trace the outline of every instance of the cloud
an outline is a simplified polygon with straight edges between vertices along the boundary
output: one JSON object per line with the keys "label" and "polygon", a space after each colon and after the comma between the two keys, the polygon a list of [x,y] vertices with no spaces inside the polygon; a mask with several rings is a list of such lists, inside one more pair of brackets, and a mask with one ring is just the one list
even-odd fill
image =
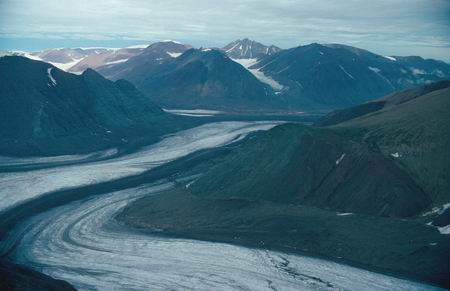
{"label": "cloud", "polygon": [[[354,0],[337,1],[333,0],[226,0],[219,1],[201,0],[167,0],[163,1],[147,0],[41,0],[38,4],[32,0],[1,0],[0,5],[0,35],[12,34],[27,37],[38,34],[43,35],[60,35],[68,38],[129,39],[154,40],[171,38],[206,46],[220,46],[236,38],[248,37],[268,43],[273,43],[285,48],[312,42],[334,42],[351,44],[383,52],[387,49],[391,50],[391,54],[399,54],[409,52],[426,53],[428,48],[450,48],[450,5],[448,0],[380,0],[376,1]],[[443,51],[442,58],[450,59]]]}

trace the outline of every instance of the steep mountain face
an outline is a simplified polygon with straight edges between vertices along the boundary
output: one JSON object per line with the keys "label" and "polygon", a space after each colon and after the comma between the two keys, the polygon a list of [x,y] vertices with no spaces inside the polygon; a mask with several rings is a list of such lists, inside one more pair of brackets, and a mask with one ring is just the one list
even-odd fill
{"label": "steep mountain face", "polygon": [[398,92],[388,96],[356,106],[334,111],[320,118],[315,124],[318,126],[326,126],[335,125],[362,116],[403,103],[422,96],[431,92],[450,87],[450,81],[442,81],[416,88]]}
{"label": "steep mountain face", "polygon": [[[450,201],[449,191],[450,187],[449,171],[450,157],[448,150],[450,146],[449,122],[450,110],[450,81],[423,88],[414,92],[409,91],[393,95],[383,101],[385,107],[329,128],[316,128],[290,124],[281,126],[261,134],[250,140],[190,186],[191,191],[198,196],[212,198],[239,198],[308,205],[337,211],[361,213],[379,216],[406,217],[417,215],[433,205],[441,205]],[[354,115],[358,117],[360,110],[358,106]]]}
{"label": "steep mountain face", "polygon": [[249,69],[257,70],[284,86],[283,94],[290,104],[295,107],[328,109],[355,105],[372,99],[381,97],[395,91],[431,82],[450,78],[450,65],[443,62],[412,57],[383,57],[364,50],[342,45],[329,45],[311,44],[282,51],[266,57],[249,67]]}
{"label": "steep mountain face", "polygon": [[[244,110],[248,109],[257,110],[264,108],[276,108],[281,103],[271,92],[270,87],[258,81],[253,75],[240,65],[233,61],[219,50],[207,49],[192,49],[187,51],[182,55],[176,58],[158,60],[158,58],[146,58],[147,62],[146,66],[139,66],[139,70],[133,70],[126,75],[126,79],[134,83],[141,90],[149,96],[159,105],[169,108],[181,108],[194,109],[198,108],[228,110]],[[157,65],[153,66],[156,61]]]}
{"label": "steep mountain face", "polygon": [[107,80],[93,70],[88,69],[81,75],[73,75],[58,69],[50,64],[21,57],[1,57],[0,62],[0,77],[2,81],[0,85],[1,96],[0,123],[1,151],[10,154],[52,153],[81,152],[118,144],[125,143],[127,138],[137,137],[144,133],[149,136],[164,132],[166,127],[159,122],[166,118],[166,114],[157,106],[152,103],[131,84],[123,80],[115,82]]}
{"label": "steep mountain face", "polygon": [[281,51],[281,49],[273,45],[267,46],[255,41],[247,39],[233,41],[221,49],[231,58],[236,59],[258,59]]}
{"label": "steep mountain face", "polygon": [[407,217],[418,213],[429,206],[429,200],[425,193],[390,159],[370,150],[364,145],[352,142],[328,130],[311,128],[299,125],[287,124],[255,137],[236,152],[195,182],[190,188],[194,194],[211,198],[239,198],[306,205],[343,212],[360,213],[380,216]]}
{"label": "steep mountain face", "polygon": [[[348,115],[355,115],[356,119],[342,120],[335,118],[334,122],[339,122],[332,126],[333,130],[349,136],[353,139],[370,145],[380,151],[383,155],[392,157],[399,166],[404,169],[429,196],[435,205],[439,206],[450,201],[450,178],[448,174],[450,170],[450,130],[449,126],[450,106],[450,81],[433,84],[417,89],[395,94],[383,100],[385,104],[383,108],[358,117],[349,109]],[[332,116],[327,116],[322,124],[333,124]]]}
{"label": "steep mountain face", "polygon": [[113,64],[106,64],[97,68],[98,72],[109,79],[115,80],[123,78],[131,81],[135,84],[137,84],[156,69],[159,65],[168,60],[178,57],[187,50],[191,48],[191,46],[172,41],[165,41],[152,44],[146,48],[139,54],[133,57],[131,57],[125,62]]}

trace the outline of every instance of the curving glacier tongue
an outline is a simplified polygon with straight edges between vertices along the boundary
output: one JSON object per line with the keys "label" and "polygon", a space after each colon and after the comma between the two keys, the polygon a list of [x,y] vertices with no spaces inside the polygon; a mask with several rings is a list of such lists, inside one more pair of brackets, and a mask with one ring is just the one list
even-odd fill
{"label": "curving glacier tongue", "polygon": [[116,192],[79,202],[75,202],[52,210],[31,219],[15,230],[10,239],[22,238],[15,251],[15,260],[35,268],[54,277],[66,280],[80,290],[243,290],[365,290],[369,287],[373,290],[428,290],[432,287],[371,272],[324,260],[263,250],[252,249],[225,244],[147,235],[130,231],[114,220],[114,216],[130,202],[144,195],[157,195],[162,190],[173,186],[169,183],[160,183]]}

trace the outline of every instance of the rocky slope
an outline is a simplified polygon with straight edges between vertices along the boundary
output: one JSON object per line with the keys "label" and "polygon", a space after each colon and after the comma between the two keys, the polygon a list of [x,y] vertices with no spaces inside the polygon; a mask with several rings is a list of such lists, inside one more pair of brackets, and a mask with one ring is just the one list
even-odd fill
{"label": "rocky slope", "polygon": [[[190,49],[177,58],[147,58],[148,65],[136,67],[126,74],[126,78],[132,82],[156,103],[166,108],[207,109],[214,109],[228,111],[250,110],[257,111],[263,109],[270,110],[279,108],[281,102],[272,92],[269,86],[259,82],[257,78],[240,65],[233,61],[219,50],[207,49]],[[155,61],[158,65],[152,65]]]}
{"label": "rocky slope", "polygon": [[[354,140],[367,144],[378,150],[385,156],[390,157],[415,180],[418,185],[426,192],[433,202],[434,206],[438,206],[450,202],[450,180],[448,174],[450,170],[450,131],[449,127],[450,105],[450,81],[433,84],[417,89],[395,94],[383,100],[385,104],[383,108],[365,115],[333,125],[333,130],[350,137]],[[330,118],[324,118],[329,124],[331,123]]]}
{"label": "rocky slope", "polygon": [[98,68],[97,69],[99,73],[108,78],[114,80],[122,78],[126,79],[137,85],[138,84],[150,76],[157,67],[167,61],[177,57],[187,50],[192,46],[172,41],[164,41],[155,43],[142,50],[140,54],[129,58],[126,62],[113,64],[106,64]]}
{"label": "rocky slope", "polygon": [[0,77],[2,81],[0,85],[1,97],[0,121],[3,126],[0,128],[1,146],[0,151],[4,154],[54,154],[83,152],[116,145],[126,144],[129,140],[143,136],[156,138],[159,134],[165,133],[171,126],[175,126],[173,122],[173,117],[165,113],[132,85],[126,81],[122,80],[114,82],[107,80],[93,70],[87,70],[81,75],[73,75],[58,69],[50,64],[21,57],[1,57],[0,62]]}
{"label": "rocky slope", "polygon": [[425,60],[419,57],[385,57],[360,49],[343,45],[323,45],[314,43],[309,45],[288,49],[266,57],[253,64],[249,69],[257,70],[281,84],[284,88],[282,93],[291,105],[302,108],[316,108],[333,109],[355,105],[375,98],[379,98],[395,91],[450,78],[450,65],[440,61],[432,60]]}

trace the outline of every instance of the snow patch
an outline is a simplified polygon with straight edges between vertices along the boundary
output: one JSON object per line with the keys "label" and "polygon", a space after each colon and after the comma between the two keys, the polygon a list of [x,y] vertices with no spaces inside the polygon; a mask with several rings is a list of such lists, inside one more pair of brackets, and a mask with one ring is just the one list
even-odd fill
{"label": "snow patch", "polygon": [[208,52],[212,50],[213,49],[208,48],[204,48],[200,50],[203,52]]}
{"label": "snow patch", "polygon": [[25,53],[23,56],[29,59],[34,60],[43,61],[40,57],[32,55],[31,54]]}
{"label": "snow patch", "polygon": [[399,158],[403,156],[397,152],[395,153],[391,153],[390,155],[395,158]]}
{"label": "snow patch", "polygon": [[109,65],[123,63],[127,61],[128,61],[128,57],[127,59],[121,59],[113,61],[112,61],[105,63],[105,65]]}
{"label": "snow patch", "polygon": [[270,77],[265,75],[264,72],[261,71],[257,69],[248,69],[256,78],[262,82],[267,84],[272,87],[273,90],[280,91],[285,87],[278,82]]}
{"label": "snow patch", "polygon": [[450,234],[450,225],[446,225],[448,226],[441,227],[437,227],[440,233],[443,234],[447,235]]}
{"label": "snow patch", "polygon": [[272,87],[275,91],[279,91],[283,90],[284,86],[280,84],[280,83],[268,76],[264,74],[265,73],[259,70],[261,69],[250,69],[250,67],[258,63],[258,61],[256,58],[242,59],[236,59],[230,58],[237,63],[238,63],[244,67],[250,72],[260,81]]}
{"label": "snow patch", "polygon": [[337,213],[338,216],[344,216],[353,215],[353,213]]}
{"label": "snow patch", "polygon": [[172,40],[163,40],[160,42],[172,42],[176,44],[181,44],[181,42]]}
{"label": "snow patch", "polygon": [[49,63],[62,70],[67,71],[78,63],[84,59],[84,56],[83,58],[77,59],[75,59],[71,62],[65,63],[49,62]]}
{"label": "snow patch", "polygon": [[409,68],[413,74],[417,76],[418,75],[425,75],[427,74],[424,70],[415,68],[414,67],[410,67],[412,68]]}
{"label": "snow patch", "polygon": [[247,69],[252,66],[259,62],[258,61],[256,58],[254,58],[238,59],[234,59],[232,58],[233,61],[240,64],[241,65]]}
{"label": "snow patch", "polygon": [[355,80],[355,78],[349,73],[340,65],[339,66],[343,72],[347,75],[352,79]]}
{"label": "snow patch", "polygon": [[344,152],[339,158],[339,159],[336,160],[335,164],[338,165],[339,165],[342,160],[343,160],[346,155]]}
{"label": "snow patch", "polygon": [[126,48],[137,49],[144,49],[148,47],[150,45],[148,44],[142,44],[138,45],[129,46]]}
{"label": "snow patch", "polygon": [[192,184],[196,182],[196,180],[194,180],[185,185],[185,188],[188,189]]}
{"label": "snow patch", "polygon": [[381,72],[381,69],[374,67],[369,66],[368,68],[372,71],[378,74],[379,73]]}
{"label": "snow patch", "polygon": [[[435,207],[431,210],[422,214],[422,216],[426,216],[428,215],[437,213],[439,215],[443,214],[446,210],[450,208],[450,203],[446,203],[448,204],[443,204],[445,205]],[[430,223],[431,225],[431,222]]]}
{"label": "snow patch", "polygon": [[57,84],[56,80],[54,78],[51,73],[53,68],[51,68],[51,67],[47,69],[48,78],[49,78],[53,85],[54,86],[58,85]]}
{"label": "snow patch", "polygon": [[385,56],[383,57],[392,61],[397,61],[397,59],[393,57],[389,56]]}
{"label": "snow patch", "polygon": [[180,56],[181,54],[182,56],[182,53],[172,52],[167,52],[167,54],[169,54],[172,58],[176,58]]}

